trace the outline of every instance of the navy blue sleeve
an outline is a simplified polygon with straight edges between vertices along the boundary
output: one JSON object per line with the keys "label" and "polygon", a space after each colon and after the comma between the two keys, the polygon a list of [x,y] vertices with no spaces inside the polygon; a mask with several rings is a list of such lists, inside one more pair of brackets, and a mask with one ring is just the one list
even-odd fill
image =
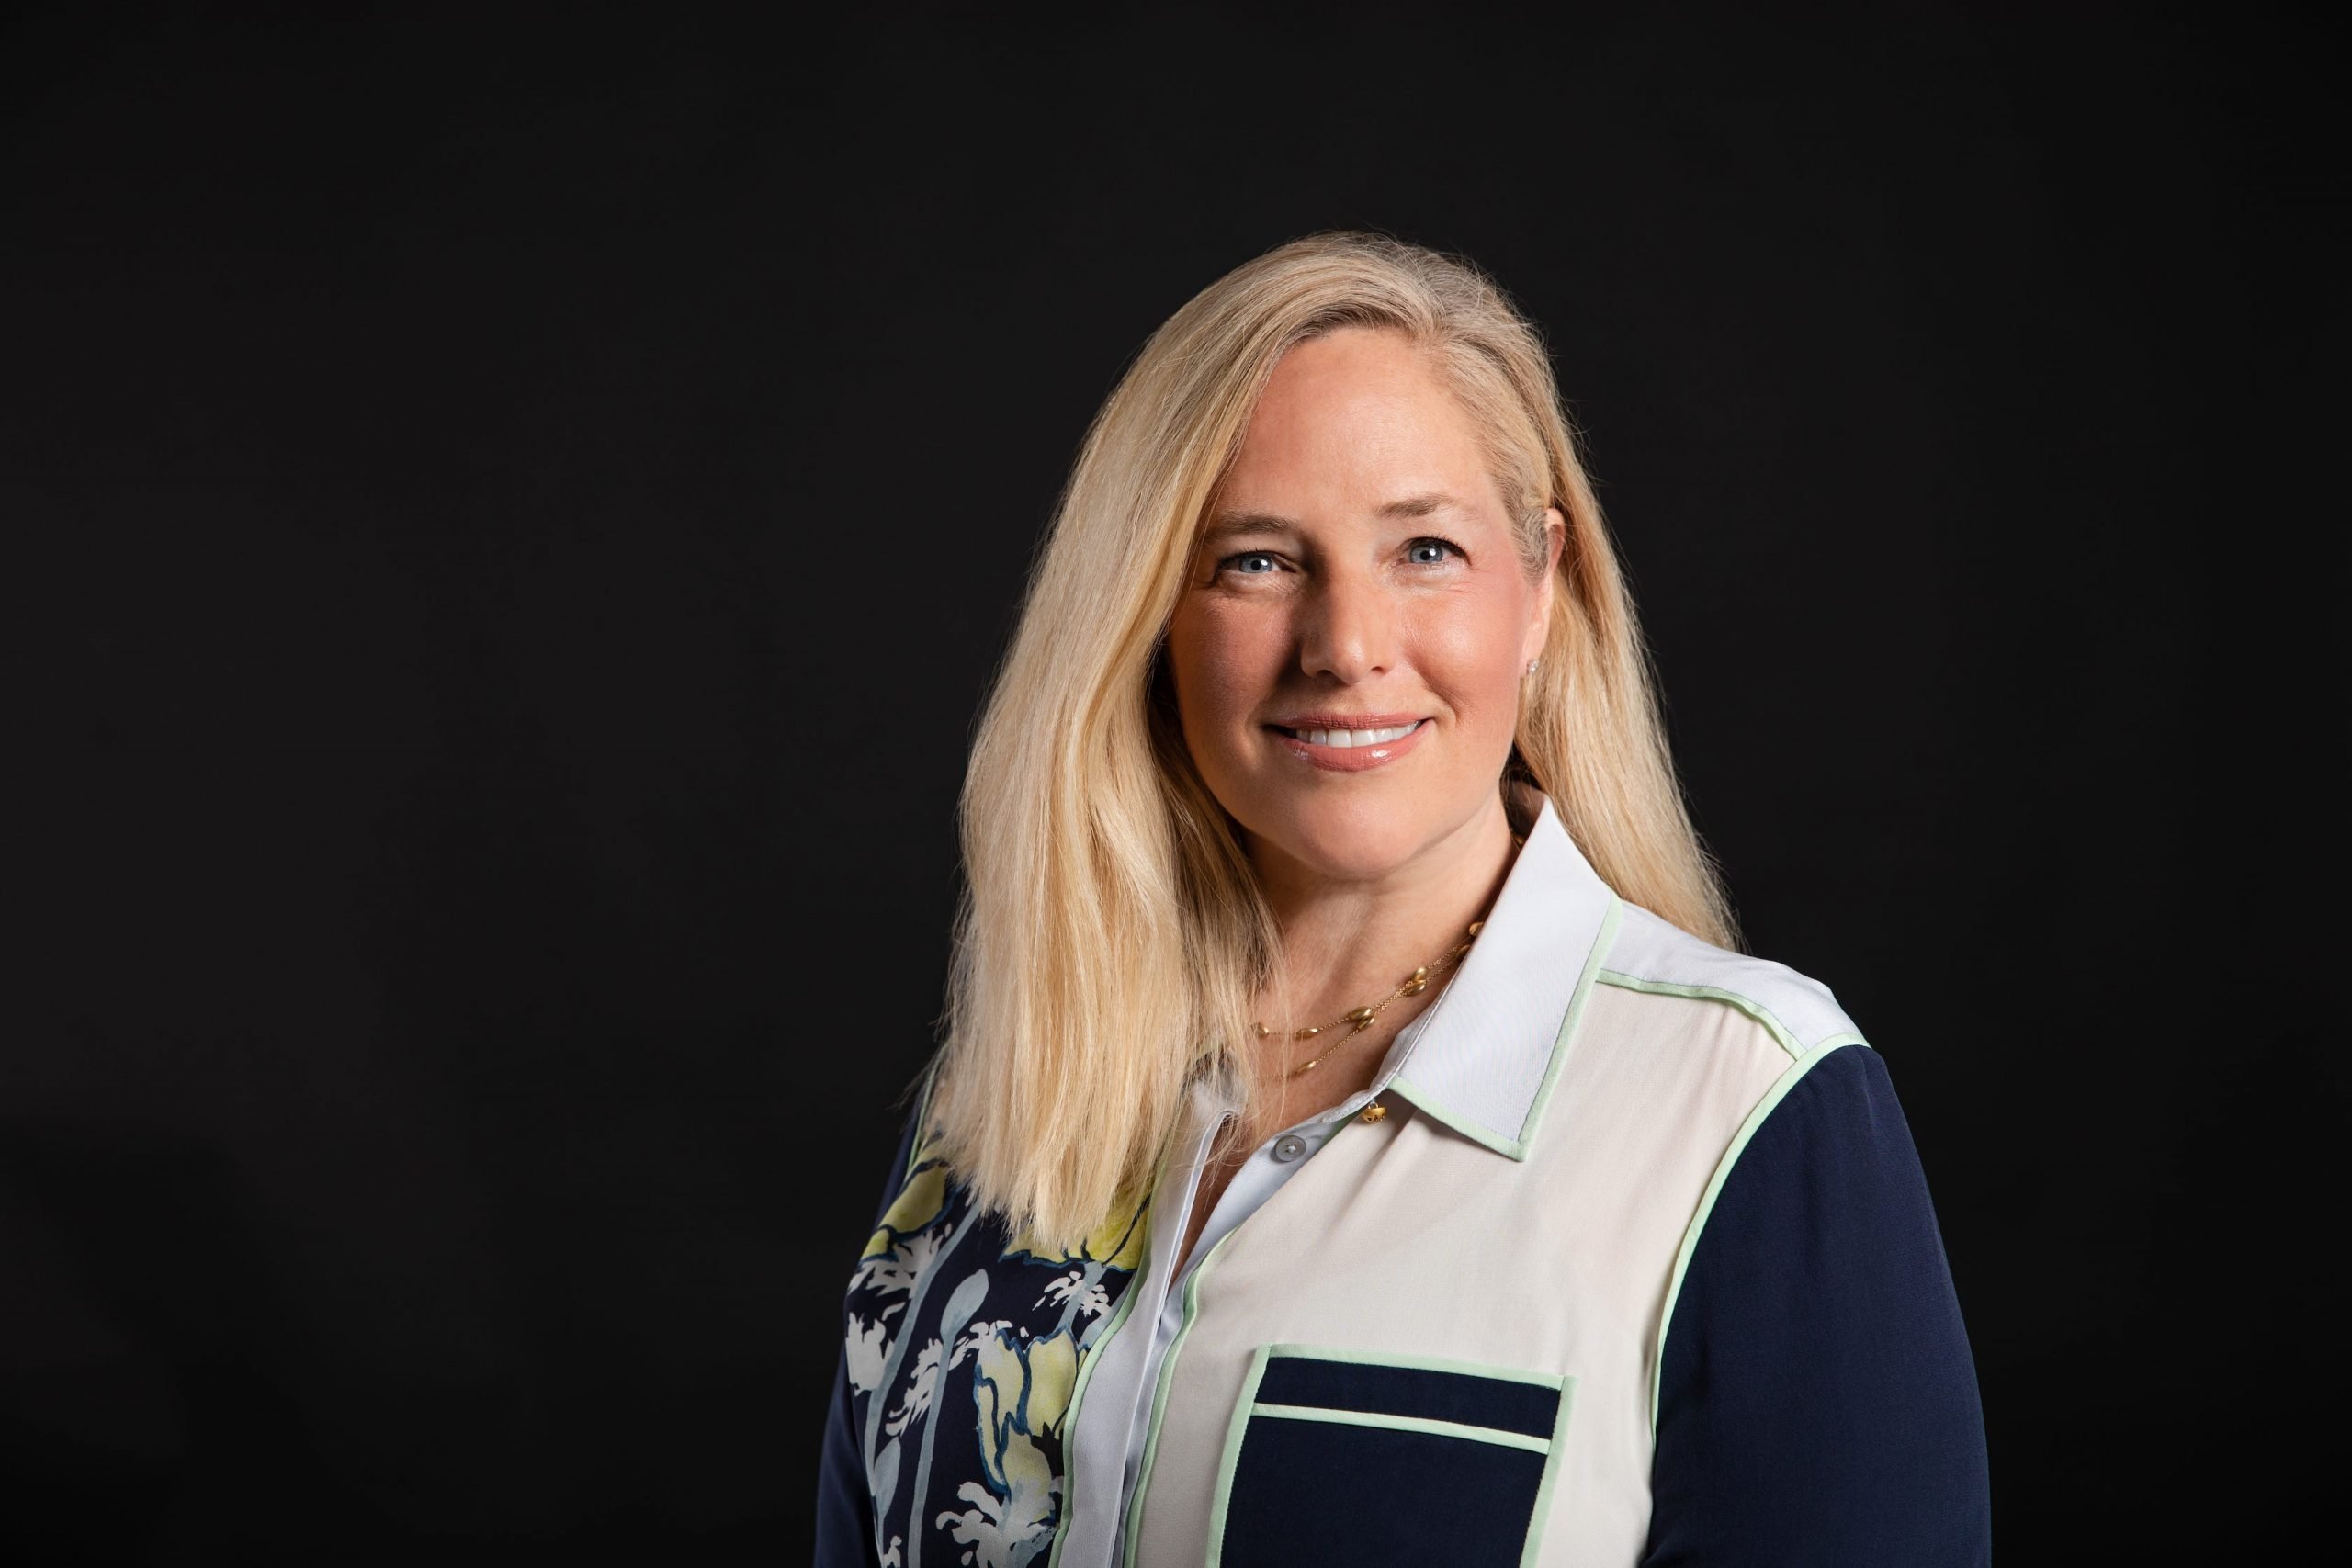
{"label": "navy blue sleeve", "polygon": [[818,1568],[879,1568],[865,1470],[859,1456],[844,1352],[839,1353],[831,1399],[822,1444],[816,1515],[814,1565]]}
{"label": "navy blue sleeve", "polygon": [[[814,1568],[880,1568],[874,1536],[871,1499],[846,1369],[846,1312],[842,1322],[843,1348],[837,1352],[836,1371],[821,1448],[817,1493]],[[915,1131],[927,1101],[927,1085],[904,1125],[870,1224],[876,1228],[899,1190],[911,1155]]]}
{"label": "navy blue sleeve", "polygon": [[1644,1568],[1804,1564],[1809,1568],[1955,1568],[1989,1562],[1988,1461],[1974,1365],[1917,1150],[1878,1052],[1860,1044],[1833,1048],[1767,1115],[1735,1164],[1701,1233],[1674,1305],[1663,1351],[1652,1482],[1653,1515]]}

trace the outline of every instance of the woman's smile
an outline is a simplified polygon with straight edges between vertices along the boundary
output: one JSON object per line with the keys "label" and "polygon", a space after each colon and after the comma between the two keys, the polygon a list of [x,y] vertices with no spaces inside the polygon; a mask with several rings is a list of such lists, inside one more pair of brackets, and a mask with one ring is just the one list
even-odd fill
{"label": "woman's smile", "polygon": [[1270,723],[1263,727],[1289,753],[1311,766],[1332,772],[1362,772],[1381,766],[1413,751],[1434,720],[1406,716],[1365,716],[1351,718],[1340,716],[1295,716],[1285,724]]}

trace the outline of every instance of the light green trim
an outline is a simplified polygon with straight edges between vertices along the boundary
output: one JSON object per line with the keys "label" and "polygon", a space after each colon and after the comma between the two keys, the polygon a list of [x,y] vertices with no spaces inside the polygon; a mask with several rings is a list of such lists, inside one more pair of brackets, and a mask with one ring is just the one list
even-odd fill
{"label": "light green trim", "polygon": [[1195,1323],[1198,1288],[1201,1279],[1239,1227],[1236,1226],[1220,1237],[1185,1280],[1181,1325],[1166,1351],[1153,1392],[1153,1405],[1148,1436],[1124,1527],[1126,1540],[1122,1561],[1125,1568],[1132,1568],[1137,1549],[1141,1509],[1148,1492],[1164,1420],[1167,1394],[1180,1354]]}
{"label": "light green trim", "polygon": [[1612,892],[1553,1043],[1543,1076],[1514,1137],[1496,1131],[1451,1105],[1400,1073],[1390,1084],[1420,1108],[1475,1142],[1521,1162],[1528,1156],[1534,1134],[1565,1066],[1592,985],[1605,972],[1600,967],[1622,920],[1622,900]]}
{"label": "light green trim", "polygon": [[1076,1497],[1075,1480],[1078,1449],[1074,1442],[1080,1403],[1102,1352],[1126,1322],[1143,1288],[1141,1269],[1130,1280],[1112,1317],[1093,1344],[1087,1348],[1080,1367],[1063,1424],[1065,1461],[1062,1493],[1062,1506],[1046,1563],[1051,1568],[1058,1564],[1071,1517],[1071,1505]]}
{"label": "light green trim", "polygon": [[1151,1229],[1158,1218],[1159,1196],[1177,1140],[1171,1135],[1164,1145],[1155,1169],[1145,1217],[1144,1258],[1130,1277],[1109,1322],[1082,1356],[1062,1426],[1065,1459],[1060,1509],[1046,1562],[1046,1568],[1058,1568],[1077,1495],[1075,1480],[1078,1449],[1075,1443],[1080,1403],[1102,1352],[1125,1325],[1148,1281],[1151,1258]]}
{"label": "light green trim", "polygon": [[1826,1049],[1832,1044],[1860,1041],[1860,1035],[1849,1033],[1832,1035],[1808,1047],[1767,1008],[1752,998],[1721,987],[1645,979],[1621,972],[1603,969],[1597,977],[1602,983],[1632,990],[1725,1002],[1762,1024],[1792,1059],[1801,1059],[1811,1050]]}
{"label": "light green trim", "polygon": [[[1165,1413],[1167,1393],[1180,1355],[1195,1321],[1198,1287],[1226,1246],[1247,1222],[1248,1216],[1220,1236],[1185,1280],[1181,1324],[1165,1354],[1155,1386],[1148,1432],[1124,1526],[1125,1545],[1122,1559],[1123,1568],[1132,1568],[1138,1544],[1140,1514],[1148,1488]],[[1340,1121],[1313,1153],[1325,1152],[1358,1118],[1353,1114]],[[1261,1203],[1260,1208],[1278,1201],[1291,1186],[1287,1180]]]}
{"label": "light green trim", "polygon": [[1282,1342],[1262,1347],[1260,1354],[1267,1358],[1284,1357],[1354,1364],[1449,1371],[1558,1389],[1568,1380],[1560,1375],[1532,1370],[1405,1352],[1374,1352],[1353,1348]]}
{"label": "light green trim", "polygon": [[[1239,1226],[1236,1225],[1221,1235],[1185,1279],[1180,1326],[1166,1350],[1153,1390],[1151,1414],[1146,1443],[1123,1528],[1125,1542],[1122,1562],[1131,1568],[1137,1548],[1138,1524],[1160,1438],[1168,1392],[1180,1354],[1194,1325],[1199,1282]],[[1191,1202],[1198,1196],[1197,1179],[1187,1195],[1185,1220],[1189,1221]],[[1174,1259],[1175,1266],[1181,1266],[1182,1259]],[[1183,1233],[1179,1230],[1179,1247]]]}
{"label": "light green trim", "polygon": [[1557,1416],[1548,1446],[1547,1455],[1532,1508],[1527,1535],[1521,1560],[1521,1568],[1535,1568],[1542,1537],[1548,1519],[1548,1511],[1562,1467],[1562,1457],[1577,1379],[1568,1376],[1562,1381]]}
{"label": "light green trim", "polygon": [[1566,1015],[1558,1031],[1543,1079],[1522,1122],[1515,1157],[1523,1159],[1566,1061],[1591,988],[1622,921],[1622,901],[1612,890],[1603,919],[1575,987]]}
{"label": "light green trim", "polygon": [[1422,1111],[1445,1122],[1455,1131],[1475,1142],[1515,1159],[1523,1159],[1526,1152],[1519,1143],[1493,1132],[1479,1122],[1450,1105],[1423,1087],[1399,1075],[1391,1080],[1389,1087],[1402,1094]]}
{"label": "light green trim", "polygon": [[1605,970],[1598,976],[1601,983],[1630,990],[1724,1002],[1762,1024],[1792,1060],[1805,1054],[1794,1035],[1768,1008],[1747,997],[1721,987],[1645,979],[1621,972]]}
{"label": "light green trim", "polygon": [[1220,1568],[1231,1490],[1255,1397],[1273,1347],[1261,1345],[1253,1355],[1228,1425],[1215,1479],[1208,1537],[1208,1551],[1204,1568]]}
{"label": "light green trim", "polygon": [[1263,1404],[1251,1405],[1252,1417],[1265,1416],[1322,1422],[1330,1424],[1401,1430],[1480,1441],[1540,1453],[1548,1452],[1548,1439],[1500,1429],[1436,1419],[1327,1407]]}
{"label": "light green trim", "polygon": [[[1385,1354],[1351,1348],[1276,1342],[1260,1347],[1253,1354],[1227,1430],[1215,1480],[1204,1568],[1220,1568],[1232,1491],[1251,1416],[1260,1416],[1418,1431],[1497,1443],[1546,1455],[1532,1506],[1521,1568],[1534,1568],[1551,1500],[1557,1484],[1577,1379],[1527,1369],[1408,1353]],[[1559,1393],[1556,1419],[1547,1438],[1458,1423],[1305,1406],[1259,1404],[1256,1397],[1270,1361],[1280,1355],[1343,1362],[1453,1371],[1555,1388]]]}
{"label": "light green trim", "polygon": [[1818,1063],[1836,1051],[1849,1045],[1869,1046],[1857,1035],[1842,1034],[1831,1036],[1812,1051],[1802,1055],[1777,1078],[1747,1116],[1718,1162],[1679,1247],[1658,1325],[1649,1401],[1649,1422],[1655,1445],[1662,1371],[1674,1308],[1697,1243],[1723,1188],[1746,1146],[1779,1103]]}

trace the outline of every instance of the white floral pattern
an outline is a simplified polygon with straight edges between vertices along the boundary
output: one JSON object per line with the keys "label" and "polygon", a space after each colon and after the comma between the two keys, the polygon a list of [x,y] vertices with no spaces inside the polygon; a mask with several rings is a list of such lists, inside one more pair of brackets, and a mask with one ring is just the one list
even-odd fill
{"label": "white floral pattern", "polygon": [[1083,1314],[1099,1314],[1108,1310],[1110,1299],[1107,1290],[1099,1282],[1088,1282],[1084,1269],[1074,1269],[1069,1273],[1048,1281],[1035,1304],[1043,1307],[1049,1300],[1058,1304],[1068,1304],[1075,1301],[1077,1313]]}
{"label": "white floral pattern", "polygon": [[883,1376],[889,1338],[886,1325],[880,1320],[866,1321],[853,1314],[848,1320],[846,1367],[851,1386],[856,1393],[867,1393],[878,1386]]}
{"label": "white floral pattern", "polygon": [[929,1410],[940,1364],[941,1343],[934,1337],[922,1347],[916,1358],[905,1394],[900,1404],[885,1420],[884,1431],[891,1437],[899,1436],[908,1425]]}
{"label": "white floral pattern", "polygon": [[935,1522],[948,1529],[956,1542],[970,1548],[962,1560],[975,1568],[1024,1568],[1048,1545],[1058,1513],[1062,1480],[1034,1438],[1057,1435],[1067,1409],[1077,1362],[1074,1340],[1059,1332],[1023,1344],[1001,1331],[979,1344],[975,1385],[979,1438],[988,1483],[966,1482],[956,1495],[975,1506],[942,1512]]}
{"label": "white floral pattern", "polygon": [[964,1568],[1031,1568],[1046,1555],[1062,1519],[1064,1423],[1082,1359],[1144,1255],[1147,1202],[1125,1201],[1075,1251],[1048,1247],[976,1212],[968,1190],[918,1148],[849,1282],[843,1321],[851,1427],[865,1458],[879,1561],[894,1568],[917,1552],[927,1566],[952,1552]]}

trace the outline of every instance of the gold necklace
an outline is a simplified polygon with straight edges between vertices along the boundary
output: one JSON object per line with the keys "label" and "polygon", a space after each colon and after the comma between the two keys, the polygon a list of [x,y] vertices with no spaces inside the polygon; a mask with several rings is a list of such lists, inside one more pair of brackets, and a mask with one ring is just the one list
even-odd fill
{"label": "gold necklace", "polygon": [[[1396,1000],[1424,992],[1431,977],[1460,963],[1485,923],[1483,919],[1472,922],[1465,931],[1466,940],[1440,960],[1417,968],[1388,997],[1353,1010],[1330,1024],[1292,1030],[1293,1040],[1308,1039],[1344,1024],[1351,1025],[1342,1041],[1370,1027],[1383,1009]],[[1286,1075],[1296,1077],[1317,1065],[1326,1053],[1320,1053],[1314,1058]],[[1270,1038],[1273,1032],[1261,1021],[1252,1021],[1259,1039]],[[1513,833],[1514,847],[1524,847],[1524,836]]]}
{"label": "gold necklace", "polygon": [[[1327,1025],[1300,1028],[1291,1032],[1291,1038],[1301,1041],[1351,1024],[1344,1040],[1370,1027],[1383,1009],[1404,997],[1418,995],[1426,989],[1431,978],[1458,964],[1469,950],[1485,921],[1473,921],[1465,931],[1466,940],[1443,957],[1416,969],[1387,997],[1351,1010],[1341,1018]],[[1328,1050],[1292,1071],[1288,1076],[1300,1076],[1318,1064]],[[1261,1021],[1253,1024],[1260,1039],[1270,1038],[1274,1033]]]}

